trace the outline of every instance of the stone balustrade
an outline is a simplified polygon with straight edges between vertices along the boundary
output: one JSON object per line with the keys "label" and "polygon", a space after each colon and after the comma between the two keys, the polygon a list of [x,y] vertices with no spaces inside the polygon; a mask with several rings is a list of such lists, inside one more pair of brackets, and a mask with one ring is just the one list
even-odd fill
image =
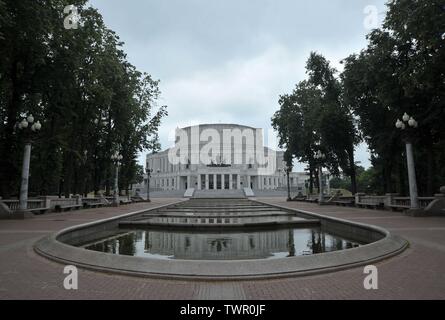
{"label": "stone balustrade", "polygon": [[[41,199],[29,199],[27,203],[27,210],[31,210],[42,209],[46,208],[45,205],[45,201]],[[0,200],[3,203],[12,211],[18,211],[19,209],[19,200]]]}
{"label": "stone balustrade", "polygon": [[[372,208],[377,208],[395,210],[407,210],[411,208],[411,202],[410,197],[402,197],[397,194],[389,193],[383,196],[373,196],[367,195],[363,193],[357,193],[355,196],[355,205],[359,207]],[[420,209],[427,213],[430,212],[441,213],[445,207],[445,188],[441,188],[441,193],[437,194],[433,197],[418,197]]]}
{"label": "stone balustrade", "polygon": [[[28,199],[26,212],[30,214],[41,214],[50,211],[61,211],[84,208],[92,208],[110,205],[113,201],[114,197],[106,197],[84,198],[80,196],[76,196],[69,198],[60,198],[56,196],[43,196],[38,198]],[[0,218],[11,218],[7,215],[20,217],[24,215],[19,215],[16,213],[20,213],[19,200],[15,199],[9,200],[4,200],[0,198],[0,203],[3,208]],[[131,203],[132,201],[130,196],[120,196],[119,199],[121,203]]]}

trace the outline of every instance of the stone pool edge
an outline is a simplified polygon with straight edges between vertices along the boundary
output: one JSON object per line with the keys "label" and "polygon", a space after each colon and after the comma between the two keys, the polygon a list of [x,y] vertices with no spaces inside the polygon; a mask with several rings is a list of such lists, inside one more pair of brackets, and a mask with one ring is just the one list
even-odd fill
{"label": "stone pool edge", "polygon": [[386,230],[379,227],[326,216],[319,214],[251,199],[253,201],[273,207],[279,208],[305,216],[319,219],[323,223],[346,228],[363,232],[369,232],[374,236],[384,236],[380,240],[357,248],[306,256],[268,260],[211,261],[207,260],[161,260],[139,257],[125,256],[92,251],[66,244],[60,241],[60,238],[74,236],[82,231],[93,227],[97,230],[107,229],[112,225],[117,225],[120,221],[143,213],[147,213],[176,204],[172,203],[148,209],[141,210],[106,219],[66,228],[37,241],[34,247],[35,252],[42,256],[60,263],[76,266],[95,271],[142,277],[181,280],[235,280],[264,279],[305,276],[338,271],[371,264],[387,259],[401,253],[408,247],[408,243],[405,239],[391,234]]}

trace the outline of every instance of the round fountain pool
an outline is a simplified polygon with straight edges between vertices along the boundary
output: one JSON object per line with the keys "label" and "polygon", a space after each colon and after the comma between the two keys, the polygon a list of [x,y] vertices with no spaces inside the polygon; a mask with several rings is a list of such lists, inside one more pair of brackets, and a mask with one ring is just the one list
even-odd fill
{"label": "round fountain pool", "polygon": [[292,275],[297,276],[333,271],[371,263],[390,257],[403,251],[407,246],[407,242],[378,227],[345,221],[311,213],[245,199],[194,199],[175,204],[132,213],[113,218],[66,229],[41,240],[35,245],[36,252],[46,257],[65,263],[102,271],[163,278],[225,279],[279,277]]}
{"label": "round fountain pool", "polygon": [[323,253],[357,247],[362,243],[331,234],[318,227],[310,228],[296,228],[243,232],[232,232],[220,233],[199,231],[189,232],[170,230],[130,230],[118,229],[111,232],[103,232],[102,237],[98,233],[98,240],[77,245],[85,249],[108,253],[159,259],[211,260],[275,259]]}

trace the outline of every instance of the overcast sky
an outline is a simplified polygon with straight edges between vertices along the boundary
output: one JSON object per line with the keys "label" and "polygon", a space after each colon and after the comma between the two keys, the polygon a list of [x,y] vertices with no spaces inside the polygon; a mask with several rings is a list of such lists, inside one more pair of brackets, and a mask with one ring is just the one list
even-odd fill
{"label": "overcast sky", "polygon": [[[168,106],[169,116],[164,119],[159,133],[163,149],[172,146],[172,133],[174,128],[203,123],[236,123],[271,130],[270,119],[279,107],[277,102],[280,94],[291,92],[297,82],[305,79],[305,63],[311,51],[317,51],[325,55],[337,69],[341,70],[340,60],[366,47],[365,35],[370,31],[365,26],[369,21],[370,14],[365,13],[368,6],[375,6],[379,12],[379,23],[384,18],[386,0],[125,0],[90,0],[92,6],[98,8],[108,27],[117,32],[123,42],[129,61],[141,71],[145,71],[161,81],[160,88],[162,92],[160,103]],[[365,167],[369,166],[367,147],[363,145],[358,148],[356,157]],[[297,166],[296,170],[302,170],[303,166]],[[145,155],[140,155],[142,164]]]}

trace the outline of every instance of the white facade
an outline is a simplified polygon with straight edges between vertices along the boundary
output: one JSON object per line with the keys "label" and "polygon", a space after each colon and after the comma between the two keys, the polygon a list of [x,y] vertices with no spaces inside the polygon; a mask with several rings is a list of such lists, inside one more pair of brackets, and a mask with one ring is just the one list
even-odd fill
{"label": "white facade", "polygon": [[[239,125],[227,124],[207,124],[177,130],[175,148],[147,155],[146,162],[147,168],[152,169],[150,184],[150,190],[184,190],[191,188],[198,190],[215,190],[251,188],[255,190],[276,190],[287,187],[287,179],[284,173],[283,152],[264,147],[263,142],[262,130]],[[181,133],[183,139],[188,139],[185,151],[179,147]],[[182,161],[175,164],[172,155],[179,155],[182,151]],[[259,161],[258,154],[264,154],[268,161]],[[294,185],[305,183],[303,181],[298,182],[295,175]],[[222,138],[218,141],[213,141],[215,136]],[[184,146],[184,140],[180,146]]]}

